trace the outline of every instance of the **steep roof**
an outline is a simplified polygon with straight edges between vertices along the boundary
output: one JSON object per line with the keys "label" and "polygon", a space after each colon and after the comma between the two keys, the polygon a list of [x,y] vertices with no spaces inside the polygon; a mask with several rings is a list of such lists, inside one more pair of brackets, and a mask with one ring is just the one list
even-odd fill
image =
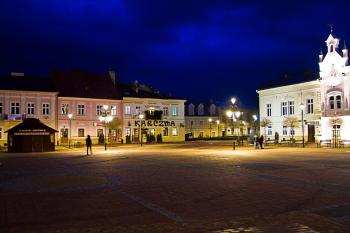
{"label": "steep roof", "polygon": [[26,76],[27,75],[21,76],[15,76],[7,75],[9,76],[4,76],[0,77],[0,89],[3,90],[11,90],[26,91],[30,91],[51,92],[57,92],[57,90],[54,84],[50,78],[46,77],[42,77]]}
{"label": "steep roof", "polygon": [[21,130],[38,130],[40,129],[53,133],[58,131],[48,126],[43,123],[38,119],[32,118],[27,118],[23,120],[23,122],[13,127],[6,131],[4,132],[9,133],[15,132]]}
{"label": "steep roof", "polygon": [[59,93],[59,96],[66,97],[94,98],[99,99],[121,99],[121,93],[117,90],[116,85],[112,80],[108,73],[95,73],[76,71],[53,71],[50,75],[53,79]]}

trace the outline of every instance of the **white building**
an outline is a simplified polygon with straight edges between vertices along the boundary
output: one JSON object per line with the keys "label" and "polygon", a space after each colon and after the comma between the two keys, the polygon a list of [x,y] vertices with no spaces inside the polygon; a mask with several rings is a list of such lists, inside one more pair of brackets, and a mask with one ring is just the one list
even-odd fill
{"label": "white building", "polygon": [[[348,51],[344,43],[343,49],[339,52],[339,39],[335,38],[331,33],[326,41],[327,51],[325,57],[322,52],[319,56],[319,79],[312,81],[295,84],[269,88],[257,91],[259,95],[259,103],[260,119],[268,118],[272,123],[267,129],[267,136],[272,139],[277,131],[280,140],[288,140],[293,132],[296,139],[302,139],[302,129],[301,124],[293,130],[288,128],[283,125],[283,119],[288,116],[294,116],[298,118],[300,122],[303,116],[304,122],[304,133],[305,141],[312,142],[315,140],[331,140],[334,142],[341,140],[350,140],[350,105],[349,101],[350,97],[350,67],[348,64]],[[303,115],[299,105],[304,105]],[[262,127],[261,132],[266,131]]]}

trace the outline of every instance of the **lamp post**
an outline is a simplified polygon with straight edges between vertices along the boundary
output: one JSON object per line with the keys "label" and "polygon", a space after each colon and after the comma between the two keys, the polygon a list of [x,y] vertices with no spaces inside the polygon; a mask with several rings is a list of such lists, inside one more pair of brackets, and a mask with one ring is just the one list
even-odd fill
{"label": "lamp post", "polygon": [[212,122],[212,118],[209,118],[208,120],[209,124],[210,135],[209,136],[211,140],[211,133],[212,127],[211,126]]}
{"label": "lamp post", "polygon": [[220,120],[216,120],[217,128],[217,137],[219,137],[219,128]]}
{"label": "lamp post", "polygon": [[[230,110],[228,110],[227,109],[226,114],[228,118],[233,120],[234,122],[234,113]],[[233,150],[235,150],[235,142],[233,138]],[[232,134],[232,129],[231,132]]]}
{"label": "lamp post", "polygon": [[107,150],[107,123],[111,122],[113,119],[113,117],[109,115],[108,114],[107,109],[108,111],[108,105],[103,105],[102,117],[101,115],[99,118],[99,120],[102,122],[104,122],[105,130],[105,134],[104,138],[105,144],[105,150]]}
{"label": "lamp post", "polygon": [[143,143],[142,132],[141,124],[142,126],[142,120],[144,117],[143,113],[142,115],[141,113],[139,116],[140,121],[139,128],[139,139],[141,147],[142,147]]}
{"label": "lamp post", "polygon": [[301,115],[302,131],[302,142],[303,148],[305,147],[304,132],[304,118],[303,114],[304,116],[303,112],[305,108],[305,106],[302,102],[299,107],[301,110]]}
{"label": "lamp post", "polygon": [[72,114],[68,114],[69,122],[69,148],[71,148],[71,136],[72,132],[71,123],[73,115]]}

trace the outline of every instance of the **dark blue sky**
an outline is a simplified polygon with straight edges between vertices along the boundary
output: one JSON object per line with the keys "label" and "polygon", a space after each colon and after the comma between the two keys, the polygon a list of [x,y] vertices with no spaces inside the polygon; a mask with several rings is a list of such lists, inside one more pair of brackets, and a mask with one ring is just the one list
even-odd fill
{"label": "dark blue sky", "polygon": [[89,71],[105,72],[109,69],[117,70],[118,78],[124,81],[138,80],[175,95],[198,101],[206,101],[210,99],[224,101],[233,95],[238,97],[242,105],[253,106],[257,103],[255,91],[261,82],[277,79],[285,72],[302,73],[309,68],[317,75],[318,53],[329,33],[328,23],[334,24],[334,33],[341,39],[350,40],[350,31],[347,21],[350,5],[348,1],[225,1],[202,0],[200,1],[128,0],[3,0],[0,3],[0,70],[2,74],[17,71],[33,74],[47,75],[50,69],[79,69]]}

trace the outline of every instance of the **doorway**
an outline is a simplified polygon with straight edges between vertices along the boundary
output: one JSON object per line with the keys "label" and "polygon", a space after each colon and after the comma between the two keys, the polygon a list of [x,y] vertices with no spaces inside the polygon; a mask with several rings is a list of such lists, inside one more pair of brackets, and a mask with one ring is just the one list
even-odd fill
{"label": "doorway", "polygon": [[315,125],[308,125],[308,142],[311,143],[315,142]]}
{"label": "doorway", "polygon": [[340,136],[340,125],[333,125],[332,130],[332,143],[334,148],[337,148],[339,146]]}
{"label": "doorway", "polygon": [[60,132],[60,136],[61,144],[67,144],[68,142],[68,128],[61,128]]}

